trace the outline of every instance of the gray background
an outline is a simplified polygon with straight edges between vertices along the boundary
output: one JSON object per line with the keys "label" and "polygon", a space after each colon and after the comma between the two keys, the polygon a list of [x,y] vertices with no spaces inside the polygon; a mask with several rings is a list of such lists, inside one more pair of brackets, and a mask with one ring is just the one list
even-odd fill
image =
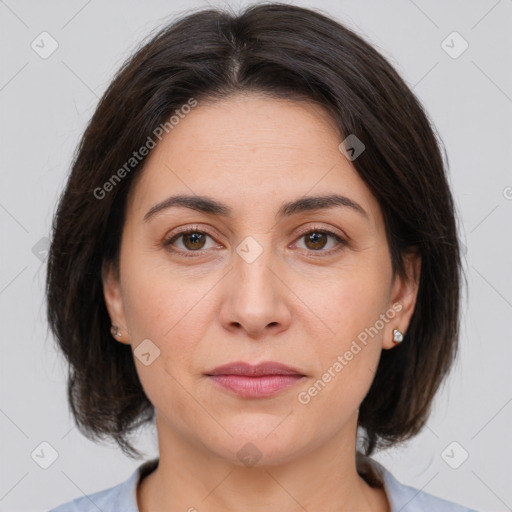
{"label": "gray background", "polygon": [[[78,432],[68,411],[65,392],[66,367],[46,329],[44,298],[45,242],[58,195],[62,189],[77,142],[99,99],[119,66],[145,36],[180,12],[206,3],[168,1],[26,1],[0,0],[0,66],[1,152],[0,226],[2,231],[0,292],[2,318],[1,347],[0,431],[1,435],[0,511],[43,511],[69,499],[113,486],[127,478],[141,461],[126,458],[115,446],[92,444]],[[460,360],[437,398],[427,427],[413,440],[402,447],[375,456],[402,482],[480,510],[512,510],[512,488],[510,479],[512,400],[511,358],[512,272],[510,263],[512,204],[512,135],[511,0],[460,1],[442,2],[413,0],[293,2],[324,10],[366,37],[389,59],[422,100],[446,145],[450,163],[450,179],[455,196],[466,257],[469,293],[464,296]],[[45,30],[58,42],[58,49],[45,60],[30,45]],[[157,455],[154,432],[141,433],[139,446],[149,458]],[[51,451],[40,442],[48,442],[59,456],[46,470],[39,465],[51,462]],[[455,59],[464,42],[453,36],[440,45],[455,30],[470,46]],[[466,451],[470,456],[456,469],[452,468],[460,463]]]}

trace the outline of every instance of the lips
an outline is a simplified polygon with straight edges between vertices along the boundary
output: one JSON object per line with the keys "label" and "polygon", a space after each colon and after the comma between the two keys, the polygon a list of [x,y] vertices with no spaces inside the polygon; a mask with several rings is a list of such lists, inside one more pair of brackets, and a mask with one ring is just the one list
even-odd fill
{"label": "lips", "polygon": [[234,375],[256,377],[274,375],[288,375],[305,376],[299,370],[277,362],[263,362],[256,365],[252,365],[248,363],[240,361],[220,366],[206,373],[206,375]]}
{"label": "lips", "polygon": [[224,390],[243,398],[264,398],[272,396],[291,387],[304,378],[306,376],[297,369],[275,362],[266,362],[255,365],[243,362],[234,362],[216,368],[210,371],[206,374],[214,384],[220,386]]}

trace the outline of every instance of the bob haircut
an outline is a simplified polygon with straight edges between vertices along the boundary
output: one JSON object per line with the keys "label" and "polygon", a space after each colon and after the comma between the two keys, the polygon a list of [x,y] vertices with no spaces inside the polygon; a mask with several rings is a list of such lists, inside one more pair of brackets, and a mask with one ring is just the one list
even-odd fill
{"label": "bob haircut", "polygon": [[129,439],[134,430],[155,418],[155,412],[138,379],[131,347],[113,340],[102,288],[102,269],[111,263],[119,271],[119,256],[127,193],[144,167],[144,157],[133,163],[134,152],[145,145],[192,98],[198,102],[219,100],[240,92],[264,94],[269,97],[318,103],[333,117],[343,139],[354,134],[366,148],[351,164],[377,199],[383,214],[393,273],[404,276],[403,255],[408,251],[420,251],[421,273],[415,309],[403,343],[383,352],[372,384],[360,407],[358,427],[365,455],[409,439],[426,424],[434,396],[455,359],[458,345],[460,286],[462,271],[454,205],[447,179],[441,141],[418,100],[387,60],[357,34],[320,12],[283,3],[253,5],[236,14],[225,10],[205,9],[182,15],[139,47],[118,72],[100,101],[76,150],[70,174],[53,219],[46,285],[48,324],[69,364],[67,397],[79,430],[89,439],[110,438],[130,457],[141,457]]}

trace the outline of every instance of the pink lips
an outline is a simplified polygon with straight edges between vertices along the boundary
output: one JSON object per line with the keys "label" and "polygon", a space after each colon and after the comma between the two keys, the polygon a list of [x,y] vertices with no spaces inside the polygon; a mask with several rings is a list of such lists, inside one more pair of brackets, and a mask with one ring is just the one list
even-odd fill
{"label": "pink lips", "polygon": [[244,398],[262,398],[271,396],[290,387],[303,378],[304,374],[295,369],[276,362],[265,362],[257,365],[253,365],[243,362],[234,362],[216,368],[206,374],[216,384]]}

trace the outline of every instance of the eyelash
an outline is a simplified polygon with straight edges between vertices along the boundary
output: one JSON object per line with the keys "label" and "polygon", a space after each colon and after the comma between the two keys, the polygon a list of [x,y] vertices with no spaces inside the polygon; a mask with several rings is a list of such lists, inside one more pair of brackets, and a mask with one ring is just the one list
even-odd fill
{"label": "eyelash", "polygon": [[[172,247],[172,243],[180,237],[184,235],[195,233],[209,235],[213,240],[214,236],[207,231],[199,229],[199,227],[194,227],[185,229],[166,238],[163,242],[164,247],[169,250],[185,257],[199,257],[204,250],[200,249],[195,251],[176,249]],[[339,244],[339,246],[333,249],[325,250],[320,249],[316,251],[312,250],[307,251],[311,253],[319,253],[317,257],[323,257],[330,256],[342,250],[347,242],[336,233],[327,229],[313,226],[304,231],[299,234],[298,240],[312,233],[321,233],[333,237]]]}

